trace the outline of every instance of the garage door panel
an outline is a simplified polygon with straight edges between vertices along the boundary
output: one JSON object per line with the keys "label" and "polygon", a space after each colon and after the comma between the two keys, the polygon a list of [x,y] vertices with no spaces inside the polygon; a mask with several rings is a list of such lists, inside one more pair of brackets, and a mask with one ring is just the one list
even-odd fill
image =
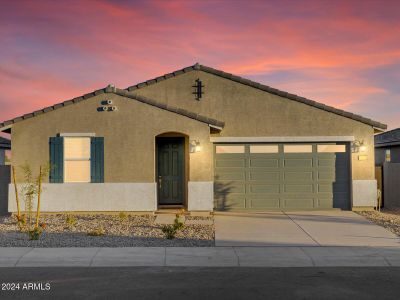
{"label": "garage door panel", "polygon": [[283,189],[284,192],[287,193],[313,193],[313,184],[284,184]]}
{"label": "garage door panel", "polygon": [[314,202],[313,198],[293,199],[289,199],[286,198],[282,199],[284,209],[285,208],[297,209],[306,208],[314,208]]}
{"label": "garage door panel", "polygon": [[336,175],[334,169],[332,172],[332,170],[330,171],[319,171],[317,172],[318,176],[317,175],[318,180],[329,180],[334,181],[336,177]]}
{"label": "garage door panel", "polygon": [[245,172],[219,172],[219,173],[215,175],[215,179],[220,180],[239,180],[243,181],[246,179]]}
{"label": "garage door panel", "polygon": [[248,179],[251,181],[254,180],[258,180],[275,181],[279,181],[280,177],[280,173],[278,172],[253,172],[251,171],[250,170]]}
{"label": "garage door panel", "polygon": [[308,159],[287,158],[286,158],[285,159],[284,157],[283,162],[284,167],[294,167],[299,168],[310,167],[310,169],[313,165],[313,161],[312,158]]}
{"label": "garage door panel", "polygon": [[231,159],[227,160],[217,160],[215,164],[216,167],[245,167],[245,159]]}
{"label": "garage door panel", "polygon": [[248,207],[254,208],[257,209],[272,209],[279,208],[280,206],[280,201],[279,196],[271,199],[260,199],[252,198],[248,199],[247,203]]}
{"label": "garage door panel", "polygon": [[318,189],[318,193],[333,193],[333,183],[323,184],[320,183],[317,185]]}
{"label": "garage door panel", "polygon": [[248,187],[247,191],[250,193],[270,193],[279,194],[280,190],[280,185],[278,184],[249,184]]}
{"label": "garage door panel", "polygon": [[295,172],[291,171],[286,171],[284,174],[284,180],[287,181],[312,181],[313,179],[313,172],[311,171],[306,171],[308,172],[302,171],[304,172],[299,171]]}
{"label": "garage door panel", "polygon": [[[215,154],[214,170],[216,183],[215,192],[216,198],[222,198],[224,203],[230,206],[225,209],[270,209],[275,208],[300,209],[337,208],[348,209],[350,205],[350,180],[349,153],[317,153],[318,144],[307,144],[313,146],[306,149],[312,149],[313,153],[303,153],[304,144],[291,146],[279,144],[272,147],[261,144],[242,144],[243,153],[229,153]],[[285,146],[290,153],[284,153]]]}
{"label": "garage door panel", "polygon": [[249,161],[249,167],[254,168],[267,167],[274,168],[278,168],[279,166],[279,161],[277,158],[271,159],[262,159],[250,158]]}
{"label": "garage door panel", "polygon": [[243,193],[243,195],[246,191],[244,182],[233,182],[235,181],[229,182],[223,182],[219,181],[214,185],[215,188],[215,192],[218,194],[224,194],[239,193]]}
{"label": "garage door panel", "polygon": [[324,197],[319,197],[317,200],[317,204],[319,208],[332,208],[333,204],[332,197],[330,196],[331,197],[322,198]]}
{"label": "garage door panel", "polygon": [[335,160],[333,159],[317,159],[317,166],[320,167],[328,167],[335,168]]}
{"label": "garage door panel", "polygon": [[246,208],[246,200],[245,195],[226,195],[226,197],[216,197],[216,204],[215,206],[222,210],[237,209],[242,209]]}

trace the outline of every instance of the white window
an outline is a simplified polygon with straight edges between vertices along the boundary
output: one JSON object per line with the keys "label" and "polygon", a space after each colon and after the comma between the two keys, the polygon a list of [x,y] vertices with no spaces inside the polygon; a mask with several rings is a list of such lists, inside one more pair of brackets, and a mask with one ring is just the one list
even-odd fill
{"label": "white window", "polygon": [[312,145],[284,145],[284,152],[287,153],[312,153]]}
{"label": "white window", "polygon": [[250,148],[250,153],[278,153],[278,145],[251,145]]}
{"label": "white window", "polygon": [[64,137],[64,182],[91,182],[90,165],[90,137]]}
{"label": "white window", "polygon": [[217,146],[216,147],[216,152],[217,154],[230,153],[243,153],[245,152],[245,148],[244,145],[219,145]]}
{"label": "white window", "polygon": [[320,153],[342,153],[346,152],[346,146],[344,145],[336,145],[330,144],[332,145],[326,144],[324,145],[317,145],[317,151]]}

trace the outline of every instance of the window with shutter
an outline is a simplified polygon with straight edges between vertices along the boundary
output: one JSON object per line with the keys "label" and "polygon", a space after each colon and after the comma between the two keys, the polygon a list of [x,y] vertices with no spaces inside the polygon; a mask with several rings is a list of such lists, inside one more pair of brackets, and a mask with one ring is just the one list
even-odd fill
{"label": "window with shutter", "polygon": [[64,156],[63,138],[61,137],[51,137],[49,143],[50,159],[50,163],[49,182],[52,183],[62,183],[64,178],[63,179],[64,170],[63,172],[64,164],[63,158]]}

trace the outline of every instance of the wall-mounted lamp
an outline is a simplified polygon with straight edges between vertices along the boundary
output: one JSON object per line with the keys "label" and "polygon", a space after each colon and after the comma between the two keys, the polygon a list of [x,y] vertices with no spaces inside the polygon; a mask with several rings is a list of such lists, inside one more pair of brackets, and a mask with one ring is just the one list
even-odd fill
{"label": "wall-mounted lamp", "polygon": [[201,146],[199,141],[197,140],[191,140],[189,144],[189,152],[192,153],[200,152],[201,150]]}
{"label": "wall-mounted lamp", "polygon": [[358,152],[365,153],[367,151],[367,147],[365,145],[363,140],[354,140],[356,141],[352,142],[351,147],[353,153],[360,153]]}

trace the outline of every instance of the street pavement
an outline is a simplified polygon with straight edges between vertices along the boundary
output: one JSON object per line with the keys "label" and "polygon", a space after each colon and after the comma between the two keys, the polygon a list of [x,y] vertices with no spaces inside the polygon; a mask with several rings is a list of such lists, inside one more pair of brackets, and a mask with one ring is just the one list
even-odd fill
{"label": "street pavement", "polygon": [[171,267],[126,267],[96,268],[3,268],[0,272],[0,282],[19,284],[19,289],[0,291],[0,299],[137,299],[144,300],[171,299],[176,300],[219,299],[247,299],[255,300],[262,299],[321,299],[325,300],[360,299],[364,300],[381,299],[398,299],[400,294],[400,268],[377,267],[373,268],[341,267],[285,268],[227,268]]}

